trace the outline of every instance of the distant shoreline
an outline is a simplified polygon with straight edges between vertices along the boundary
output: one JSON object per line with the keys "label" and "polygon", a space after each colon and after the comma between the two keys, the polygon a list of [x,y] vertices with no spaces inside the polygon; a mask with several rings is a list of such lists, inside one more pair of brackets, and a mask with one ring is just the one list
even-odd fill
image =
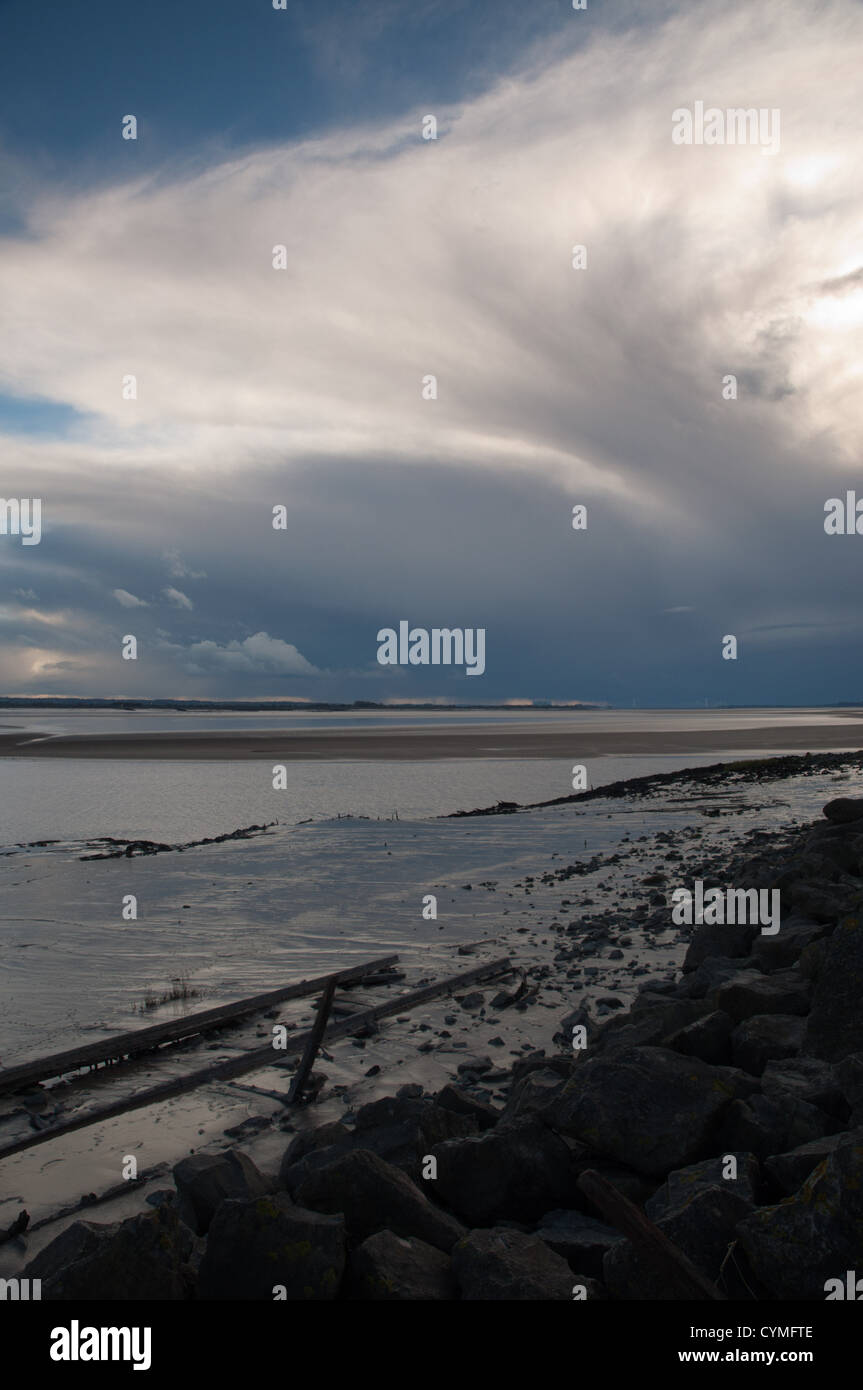
{"label": "distant shoreline", "polygon": [[462,729],[343,729],[335,730],[138,732],[45,736],[26,730],[0,734],[0,757],[188,761],[419,761],[461,759],[582,759],[607,755],[653,755],[787,751],[858,750],[862,726],[851,720],[847,723],[807,725],[779,725],[701,730],[612,731],[520,729],[512,726]]}

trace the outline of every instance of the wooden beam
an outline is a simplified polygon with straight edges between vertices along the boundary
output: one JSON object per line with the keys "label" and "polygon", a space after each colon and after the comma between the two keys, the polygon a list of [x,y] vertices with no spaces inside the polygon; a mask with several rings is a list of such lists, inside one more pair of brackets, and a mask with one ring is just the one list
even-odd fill
{"label": "wooden beam", "polygon": [[[214,1081],[229,1079],[270,1065],[283,1066],[305,1049],[311,1035],[311,1031],[293,1036],[279,1057],[271,1045],[245,1051],[238,1056],[140,1091],[125,1099],[95,1108],[3,1146],[0,1150],[1,1159],[61,1136],[131,1111],[163,1101]],[[324,1035],[327,1044],[355,1033],[378,1019],[400,1013],[487,976],[493,978],[512,970],[509,958],[502,958],[410,992],[331,1026]]]}
{"label": "wooden beam", "polygon": [[667,1279],[669,1296],[673,1298],[722,1301],[726,1298],[711,1281],[704,1276],[682,1251],[627,1198],[609,1182],[594,1170],[587,1170],[577,1179],[577,1185],[607,1219],[631,1241],[655,1267],[658,1274]]}
{"label": "wooden beam", "polygon": [[315,994],[333,978],[340,982],[359,982],[369,975],[374,975],[398,962],[398,955],[390,955],[345,970],[294,983],[285,987],[174,1020],[129,1032],[9,1068],[0,1069],[0,1096],[80,1068],[128,1056],[216,1029],[230,1022],[289,1000]]}
{"label": "wooden beam", "polygon": [[299,1101],[321,1043],[333,1003],[336,981],[334,976],[327,986],[321,998],[313,1027],[310,1032],[301,1060],[292,1081],[285,1104],[291,1105]]}

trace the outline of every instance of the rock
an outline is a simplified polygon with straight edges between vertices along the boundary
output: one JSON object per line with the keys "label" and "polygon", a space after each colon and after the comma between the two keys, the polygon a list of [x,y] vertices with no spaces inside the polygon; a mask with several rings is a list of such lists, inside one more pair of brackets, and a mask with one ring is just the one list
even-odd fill
{"label": "rock", "polygon": [[111,1226],[99,1227],[95,1223],[77,1222],[60,1235],[25,1268],[22,1277],[42,1279],[42,1298],[46,1300],[76,1301],[170,1301],[188,1299],[191,1295],[194,1277],[190,1262],[194,1247],[194,1237],[171,1206],[166,1205]]}
{"label": "rock", "polygon": [[286,1300],[333,1300],[339,1291],[345,1266],[345,1228],[341,1216],[327,1216],[295,1206],[285,1194],[252,1199],[225,1199],[211,1222],[205,1253],[199,1269],[198,1297],[202,1299],[239,1301],[264,1300],[272,1303],[280,1286],[284,1286]]}
{"label": "rock", "polygon": [[779,934],[771,936],[758,934],[753,944],[752,954],[759,967],[767,973],[789,967],[798,961],[804,949],[813,942],[822,938],[828,931],[827,925],[802,918],[789,918],[781,923]]}
{"label": "rock", "polygon": [[735,1092],[725,1069],[713,1068],[696,1058],[687,1058],[662,1047],[643,1047],[582,1062],[560,1096],[544,1113],[544,1119],[562,1133],[570,1136],[642,1173],[659,1176],[703,1157]]}
{"label": "rock", "polygon": [[449,1141],[436,1146],[431,1152],[437,1161],[436,1191],[440,1198],[470,1226],[488,1226],[503,1219],[532,1222],[550,1209],[565,1204],[574,1190],[574,1177],[569,1149],[564,1141],[535,1119],[524,1119],[489,1131],[477,1137]]}
{"label": "rock", "polygon": [[173,1175],[179,1197],[179,1213],[189,1213],[189,1223],[199,1236],[205,1234],[220,1203],[227,1198],[250,1198],[266,1195],[274,1186],[261,1174],[252,1160],[240,1150],[231,1150],[223,1153],[194,1155],[183,1159],[174,1166]]}
{"label": "rock", "polygon": [[676,988],[684,998],[700,999],[713,994],[719,986],[737,975],[747,962],[722,956],[711,956],[706,958],[690,973],[685,974]]}
{"label": "rock", "polygon": [[[728,1183],[700,1190],[687,1202],[669,1211],[655,1224],[692,1262],[712,1282],[719,1283],[721,1268],[739,1221],[751,1211],[751,1205],[738,1192],[729,1190]],[[609,1250],[603,1261],[603,1281],[613,1298],[640,1300],[676,1300],[687,1295],[685,1288],[679,1288],[665,1270],[660,1269],[644,1250],[627,1240]]]}
{"label": "rock", "polygon": [[[296,1190],[296,1198],[300,1205],[322,1212],[343,1214],[351,1240],[360,1241],[385,1228],[400,1236],[416,1237],[446,1252],[463,1233],[463,1228],[453,1217],[435,1207],[407,1175],[369,1150],[358,1149],[339,1157],[318,1172],[309,1174]],[[463,1144],[472,1141],[450,1141]]]}
{"label": "rock", "polygon": [[608,1300],[609,1295],[604,1285],[598,1280],[579,1274],[574,1274],[573,1279],[572,1299],[578,1301]]}
{"label": "rock", "polygon": [[69,1266],[92,1255],[102,1244],[116,1233],[118,1226],[77,1220],[64,1230],[29,1262],[24,1272],[26,1277],[48,1280]]}
{"label": "rock", "polygon": [[825,883],[821,878],[816,881],[797,881],[791,884],[788,894],[795,914],[808,916],[819,922],[832,923],[861,903],[860,885]]}
{"label": "rock", "polygon": [[694,971],[709,957],[739,958],[748,956],[758,928],[748,924],[713,924],[701,923],[697,928],[690,942],[682,967],[684,975]]}
{"label": "rock", "polygon": [[[281,1162],[280,1184],[293,1194],[308,1174],[319,1171],[346,1153],[359,1149],[370,1150],[405,1172],[416,1181],[420,1181],[423,1156],[438,1142],[448,1138],[476,1134],[478,1127],[476,1116],[438,1105],[432,1099],[410,1096],[382,1098],[363,1106],[357,1113],[355,1133],[341,1125],[320,1127],[321,1144],[304,1150],[292,1143]],[[334,1142],[323,1144],[331,1136]]]}
{"label": "rock", "polygon": [[581,1066],[586,1060],[638,1047],[660,1045],[666,1037],[711,1012],[710,1006],[702,1000],[679,999],[646,993],[638,996],[631,1013],[617,1016],[604,1024],[590,1040],[588,1050],[580,1054],[577,1065]]}
{"label": "rock", "polygon": [[730,1041],[734,1021],[723,1011],[714,1011],[666,1037],[662,1042],[663,1046],[685,1055],[697,1057],[710,1064],[722,1064],[731,1060],[731,1048]]}
{"label": "rock", "polygon": [[600,1279],[604,1254],[614,1245],[624,1240],[623,1236],[613,1228],[577,1210],[559,1209],[545,1213],[534,1232],[548,1247],[568,1261],[571,1269]]}
{"label": "rock", "polygon": [[861,829],[863,829],[863,798],[837,798],[829,802],[822,808],[824,816],[834,824],[844,825],[857,821],[861,822]]}
{"label": "rock", "polygon": [[720,1141],[724,1151],[749,1150],[760,1160],[824,1136],[837,1127],[819,1108],[790,1097],[774,1098],[757,1094],[746,1101],[735,1101],[728,1109],[723,1122]]}
{"label": "rock", "polygon": [[830,937],[820,967],[814,991],[803,1048],[803,1052],[828,1061],[838,1061],[854,1052],[863,1051],[863,1010],[859,1007],[863,991],[863,924],[855,914],[840,922]]}
{"label": "rock", "polygon": [[475,1120],[480,1131],[492,1128],[498,1121],[502,1112],[486,1101],[472,1096],[453,1084],[447,1084],[435,1097],[435,1103],[440,1107]]}
{"label": "rock", "polygon": [[843,1098],[848,1106],[852,1111],[863,1106],[863,1053],[853,1053],[843,1058],[836,1066],[834,1074],[842,1092]]}
{"label": "rock", "polygon": [[843,1120],[847,1116],[848,1108],[836,1071],[830,1064],[815,1058],[799,1056],[784,1060],[772,1060],[767,1062],[762,1077],[762,1090],[765,1095],[777,1099],[789,1094]]}
{"label": "rock", "polygon": [[373,1301],[430,1301],[455,1299],[456,1293],[450,1258],[434,1247],[416,1238],[400,1238],[387,1229],[368,1237],[350,1256],[351,1297]]}
{"label": "rock", "polygon": [[462,1299],[470,1301],[535,1300],[571,1301],[573,1277],[567,1261],[552,1251],[539,1237],[508,1229],[475,1230],[458,1242],[452,1252],[452,1268]]}
{"label": "rock", "polygon": [[763,975],[754,970],[742,972],[719,987],[716,994],[717,1006],[738,1022],[756,1015],[770,1014],[805,1015],[809,1008],[811,989],[809,983],[792,970]]}
{"label": "rock", "polygon": [[794,1057],[800,1051],[806,1026],[805,1019],[795,1016],[779,1014],[766,1014],[749,1017],[737,1025],[732,1035],[732,1053],[734,1064],[756,1076],[761,1075],[768,1062]]}
{"label": "rock", "polygon": [[331,1122],[317,1127],[303,1130],[294,1137],[287,1149],[282,1161],[282,1169],[286,1170],[310,1153],[332,1146],[349,1144],[351,1140],[351,1132],[346,1125],[340,1122]]}
{"label": "rock", "polygon": [[457,1067],[458,1074],[468,1073],[472,1073],[478,1076],[482,1075],[492,1070],[494,1065],[488,1055],[477,1056],[469,1057],[459,1063]]}
{"label": "rock", "polygon": [[502,1118],[507,1121],[539,1114],[554,1096],[562,1090],[565,1082],[552,1068],[542,1068],[531,1072],[514,1083],[507,1100]]}
{"label": "rock", "polygon": [[[686,1203],[695,1195],[712,1187],[722,1187],[734,1192],[751,1206],[755,1204],[760,1172],[758,1161],[752,1153],[740,1151],[733,1154],[727,1153],[672,1172],[661,1186],[644,1205],[645,1214],[654,1222]],[[727,1160],[730,1156],[736,1160],[737,1178],[727,1178],[723,1175],[730,1169]]]}
{"label": "rock", "polygon": [[772,1298],[823,1300],[828,1279],[844,1279],[846,1271],[859,1269],[863,1247],[863,1130],[844,1136],[831,1155],[818,1165],[797,1193],[776,1206],[762,1208],[741,1220],[736,1231],[752,1270]]}
{"label": "rock", "polygon": [[847,1136],[842,1132],[810,1141],[786,1153],[769,1156],[765,1161],[765,1168],[768,1174],[785,1194],[795,1193],[823,1160],[827,1158]]}

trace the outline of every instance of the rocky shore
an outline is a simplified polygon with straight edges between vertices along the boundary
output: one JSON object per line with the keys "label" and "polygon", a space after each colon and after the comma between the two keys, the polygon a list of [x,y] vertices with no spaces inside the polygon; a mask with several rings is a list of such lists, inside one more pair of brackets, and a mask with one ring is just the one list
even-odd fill
{"label": "rocky shore", "polygon": [[[647,985],[629,1009],[599,1021],[581,1008],[561,1021],[558,1053],[535,1052],[516,1061],[504,1079],[487,1056],[465,1056],[452,1083],[429,1095],[415,1083],[329,1123],[288,1136],[278,1171],[261,1172],[241,1148],[184,1158],[173,1169],[174,1186],[149,1195],[152,1210],[111,1226],[78,1220],[34,1258],[21,1275],[42,1281],[43,1299],[649,1300],[686,1298],[685,1287],[638,1242],[609,1225],[578,1183],[588,1169],[609,1182],[727,1299],[824,1300],[863,1264],[863,798],[830,801],[822,819],[777,839],[766,830],[704,887],[779,889],[782,909],[780,931],[765,935],[758,925],[694,925],[679,978]],[[505,1086],[505,1104],[489,1103],[491,1076],[498,1095]],[[579,1028],[586,1046],[571,1046]]]}

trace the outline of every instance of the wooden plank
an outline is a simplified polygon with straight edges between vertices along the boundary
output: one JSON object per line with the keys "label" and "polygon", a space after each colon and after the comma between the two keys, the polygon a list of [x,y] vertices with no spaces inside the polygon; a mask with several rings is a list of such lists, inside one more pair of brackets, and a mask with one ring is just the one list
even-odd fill
{"label": "wooden plank", "polygon": [[725,1301],[725,1295],[699,1271],[684,1253],[627,1198],[609,1182],[594,1170],[587,1170],[577,1179],[577,1185],[611,1223],[634,1243],[669,1282],[669,1292],[674,1298]]}
{"label": "wooden plank", "polygon": [[[271,1046],[249,1050],[238,1056],[140,1091],[126,1099],[96,1108],[1,1147],[0,1159],[61,1136],[128,1112],[160,1102],[214,1081],[229,1079],[270,1065],[285,1066],[291,1058],[301,1053],[309,1040],[311,1030],[291,1038],[279,1057]],[[477,981],[486,975],[493,978],[513,970],[509,958],[501,958],[463,973],[446,978],[398,997],[363,1013],[330,1026],[325,1035],[327,1044],[354,1033],[378,1019],[404,1012],[441,995]]]}
{"label": "wooden plank", "polygon": [[209,1031],[287,1000],[308,996],[327,986],[330,979],[359,982],[398,962],[398,954],[373,960],[346,970],[302,981],[265,993],[157,1025],[129,1032],[9,1068],[0,1069],[0,1095],[88,1066],[149,1050],[169,1041],[174,1042]]}
{"label": "wooden plank", "polygon": [[286,1101],[286,1105],[292,1105],[301,1099],[302,1093],[320,1046],[330,1013],[337,981],[333,978],[329,983],[321,998],[316,1017],[300,1062],[291,1084]]}

